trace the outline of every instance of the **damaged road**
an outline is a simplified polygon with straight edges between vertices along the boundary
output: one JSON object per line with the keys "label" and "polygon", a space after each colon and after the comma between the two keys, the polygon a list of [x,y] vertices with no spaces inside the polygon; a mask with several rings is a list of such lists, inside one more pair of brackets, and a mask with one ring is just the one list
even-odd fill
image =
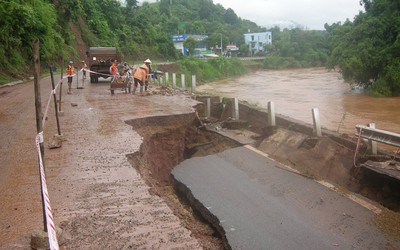
{"label": "damaged road", "polygon": [[[210,131],[200,129],[193,106],[197,104],[190,95],[172,91],[158,91],[158,95],[134,96],[116,90],[114,95],[110,95],[108,82],[96,84],[87,84],[84,89],[74,89],[74,94],[63,96],[61,126],[64,140],[61,148],[45,151],[46,178],[56,225],[64,231],[60,243],[67,249],[258,249],[267,247],[273,249],[348,248],[397,248],[400,244],[379,231],[371,221],[373,213],[310,179],[294,174],[286,167],[246,147],[239,147],[241,143],[254,142],[244,130],[234,136],[245,135],[238,142]],[[1,135],[0,188],[2,199],[0,206],[0,249],[29,249],[29,238],[33,230],[41,227],[41,211],[38,174],[34,144],[35,128],[33,88],[32,82],[0,89],[0,131]],[[54,111],[50,112],[46,123],[45,134],[45,148],[56,131]],[[46,97],[50,91],[50,83],[47,77],[42,82],[42,98]],[[265,151],[272,150],[277,151],[278,147],[267,142],[259,144]],[[175,183],[183,194],[189,194],[186,199],[175,193]],[[280,156],[285,156],[288,149],[279,147]],[[339,169],[344,177],[349,170]],[[173,172],[174,178],[170,175],[173,168],[179,164]],[[295,164],[297,159],[288,159]]]}
{"label": "damaged road", "polygon": [[213,155],[188,159],[177,166],[171,173],[178,184],[180,190],[200,213],[217,229],[226,241],[227,248],[236,249],[384,249],[396,249],[400,247],[400,241],[391,240],[372,222],[375,214],[371,211],[340,194],[322,185],[311,179],[298,174],[251,147],[246,146],[232,149]]}

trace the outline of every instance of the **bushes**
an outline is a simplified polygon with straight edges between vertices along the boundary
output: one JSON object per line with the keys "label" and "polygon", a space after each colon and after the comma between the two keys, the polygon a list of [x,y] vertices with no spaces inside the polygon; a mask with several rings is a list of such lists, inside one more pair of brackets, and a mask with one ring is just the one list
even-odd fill
{"label": "bushes", "polygon": [[196,75],[197,79],[202,82],[208,82],[230,77],[242,75],[248,72],[248,71],[238,59],[234,59],[220,58],[222,57],[212,59],[204,60],[190,57],[177,61],[180,69],[180,73],[190,76],[191,75]]}
{"label": "bushes", "polygon": [[264,68],[273,69],[280,69],[293,68],[297,68],[306,67],[302,65],[301,62],[297,61],[292,57],[285,57],[273,56],[270,56],[266,57],[263,64]]}

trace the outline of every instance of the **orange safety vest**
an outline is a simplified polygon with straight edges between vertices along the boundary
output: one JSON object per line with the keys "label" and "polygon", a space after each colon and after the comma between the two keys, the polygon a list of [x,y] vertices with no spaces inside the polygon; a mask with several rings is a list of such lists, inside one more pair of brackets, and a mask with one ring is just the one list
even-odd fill
{"label": "orange safety vest", "polygon": [[134,78],[135,78],[143,82],[145,82],[147,75],[147,70],[143,68],[140,68],[140,67],[136,69],[134,73]]}
{"label": "orange safety vest", "polygon": [[117,75],[117,68],[115,63],[113,63],[110,68],[110,71],[111,75]]}
{"label": "orange safety vest", "polygon": [[73,76],[74,74],[74,67],[72,65],[68,65],[66,70],[66,74],[69,76]]}

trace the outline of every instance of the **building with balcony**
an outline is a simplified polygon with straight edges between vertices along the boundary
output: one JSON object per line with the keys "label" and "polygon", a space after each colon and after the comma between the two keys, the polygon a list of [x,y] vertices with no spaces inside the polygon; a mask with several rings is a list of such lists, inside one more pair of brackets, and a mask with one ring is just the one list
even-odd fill
{"label": "building with balcony", "polygon": [[244,34],[245,42],[245,43],[249,49],[252,55],[256,54],[260,52],[265,52],[265,45],[271,44],[272,42],[272,33],[270,32],[261,32],[259,33],[248,33]]}

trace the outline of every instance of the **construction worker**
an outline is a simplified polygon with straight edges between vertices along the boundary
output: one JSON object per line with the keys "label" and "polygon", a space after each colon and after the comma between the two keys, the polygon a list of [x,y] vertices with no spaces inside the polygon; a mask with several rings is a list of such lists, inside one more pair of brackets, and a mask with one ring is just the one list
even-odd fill
{"label": "construction worker", "polygon": [[88,68],[86,63],[83,59],[82,63],[83,75],[83,79],[86,79],[86,71]]}
{"label": "construction worker", "polygon": [[140,92],[142,95],[143,91],[143,85],[145,82],[147,78],[147,71],[148,69],[145,63],[135,70],[134,75],[134,86],[132,90],[132,94],[135,94],[135,92],[139,84],[140,84]]}
{"label": "construction worker", "polygon": [[66,93],[71,94],[72,94],[72,90],[71,89],[72,85],[72,81],[74,73],[74,70],[73,61],[69,61],[69,64],[66,69],[66,72],[68,80],[68,92]]}
{"label": "construction worker", "polygon": [[144,62],[147,68],[147,74],[148,76],[147,78],[146,76],[145,87],[145,91],[147,91],[148,87],[148,78],[149,77],[153,77],[150,74],[152,73],[152,69],[151,65],[152,63],[150,59],[146,59]]}
{"label": "construction worker", "polygon": [[146,59],[144,62],[146,65],[148,69],[148,74],[151,74],[152,70],[151,64],[152,64],[151,60],[150,59]]}
{"label": "construction worker", "polygon": [[110,68],[110,74],[112,75],[112,79],[111,82],[113,82],[116,78],[118,74],[117,64],[117,60],[114,60]]}

